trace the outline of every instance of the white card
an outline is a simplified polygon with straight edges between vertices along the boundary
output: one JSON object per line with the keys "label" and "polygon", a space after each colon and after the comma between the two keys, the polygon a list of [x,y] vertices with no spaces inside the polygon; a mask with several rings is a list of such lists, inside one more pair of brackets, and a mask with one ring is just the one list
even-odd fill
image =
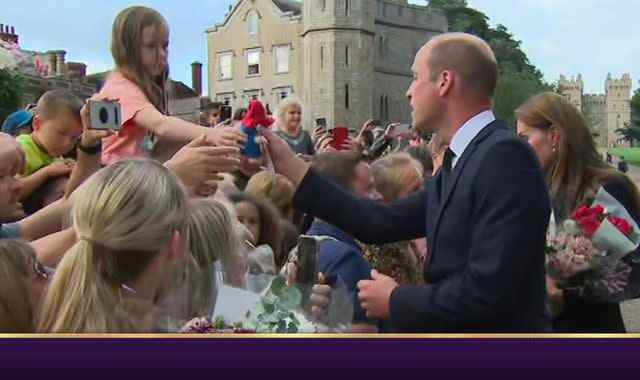
{"label": "white card", "polygon": [[224,285],[219,290],[217,296],[216,304],[214,310],[213,317],[214,321],[216,317],[223,317],[227,324],[233,324],[245,321],[247,312],[261,302],[261,299],[259,294]]}

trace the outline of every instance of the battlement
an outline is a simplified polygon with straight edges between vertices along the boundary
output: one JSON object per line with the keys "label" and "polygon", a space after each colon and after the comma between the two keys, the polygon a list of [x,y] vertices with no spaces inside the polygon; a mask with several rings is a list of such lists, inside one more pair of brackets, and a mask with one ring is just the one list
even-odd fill
{"label": "battlement", "polygon": [[577,74],[579,75],[576,77],[572,76],[571,79],[566,79],[568,78],[564,75],[560,75],[559,79],[558,84],[560,88],[565,90],[569,89],[578,90],[582,91],[584,87],[584,82],[583,82],[581,74]]}
{"label": "battlement", "polygon": [[428,24],[433,31],[444,32],[448,31],[448,23],[446,17],[442,11],[430,8],[426,6],[410,4],[405,0],[376,0],[376,12],[375,14],[376,22],[401,25],[407,27],[422,28]]}
{"label": "battlement", "polygon": [[620,88],[627,88],[628,86],[629,90],[632,86],[632,82],[630,74],[626,73],[625,74],[624,73],[620,79],[613,78],[609,73],[605,84],[606,88],[611,88],[615,87]]}
{"label": "battlement", "polygon": [[597,105],[601,105],[601,106],[606,104],[606,96],[602,94],[585,94],[583,97],[583,102],[585,106]]}

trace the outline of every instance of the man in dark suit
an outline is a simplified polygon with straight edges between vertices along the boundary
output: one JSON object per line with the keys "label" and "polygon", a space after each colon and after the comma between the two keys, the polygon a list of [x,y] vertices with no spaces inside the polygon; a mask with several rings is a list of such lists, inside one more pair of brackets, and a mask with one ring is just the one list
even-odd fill
{"label": "man in dark suit", "polygon": [[426,44],[417,55],[413,67],[414,79],[407,93],[412,107],[413,126],[420,132],[435,132],[449,145],[442,168],[436,176],[428,180],[423,191],[387,206],[355,197],[343,191],[296,159],[272,133],[265,132],[276,170],[290,178],[298,187],[294,202],[295,207],[330,222],[360,240],[376,244],[427,237],[431,261],[424,273],[426,284],[421,286],[398,286],[392,278],[372,271],[372,280],[360,281],[358,294],[368,317],[389,318],[395,332],[545,332],[551,329],[546,307],[545,266],[545,238],[550,212],[550,203],[538,160],[527,144],[519,140],[491,112],[491,100],[498,78],[497,64],[491,48],[481,39],[467,34],[452,33],[438,36]]}

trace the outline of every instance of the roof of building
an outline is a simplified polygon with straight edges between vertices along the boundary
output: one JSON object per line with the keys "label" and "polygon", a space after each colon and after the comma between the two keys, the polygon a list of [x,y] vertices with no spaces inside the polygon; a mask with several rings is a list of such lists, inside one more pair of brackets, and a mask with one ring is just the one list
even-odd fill
{"label": "roof of building", "polygon": [[277,6],[284,12],[291,12],[296,15],[302,14],[301,13],[301,11],[302,5],[300,1],[290,0],[272,0],[275,4]]}

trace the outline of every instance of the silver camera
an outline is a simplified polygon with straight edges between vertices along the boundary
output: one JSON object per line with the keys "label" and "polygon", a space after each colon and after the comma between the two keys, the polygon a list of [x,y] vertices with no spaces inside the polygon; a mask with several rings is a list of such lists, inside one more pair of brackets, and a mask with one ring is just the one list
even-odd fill
{"label": "silver camera", "polygon": [[122,118],[121,117],[121,106],[119,102],[115,101],[89,101],[91,125],[91,129],[106,130],[119,130],[121,127]]}

